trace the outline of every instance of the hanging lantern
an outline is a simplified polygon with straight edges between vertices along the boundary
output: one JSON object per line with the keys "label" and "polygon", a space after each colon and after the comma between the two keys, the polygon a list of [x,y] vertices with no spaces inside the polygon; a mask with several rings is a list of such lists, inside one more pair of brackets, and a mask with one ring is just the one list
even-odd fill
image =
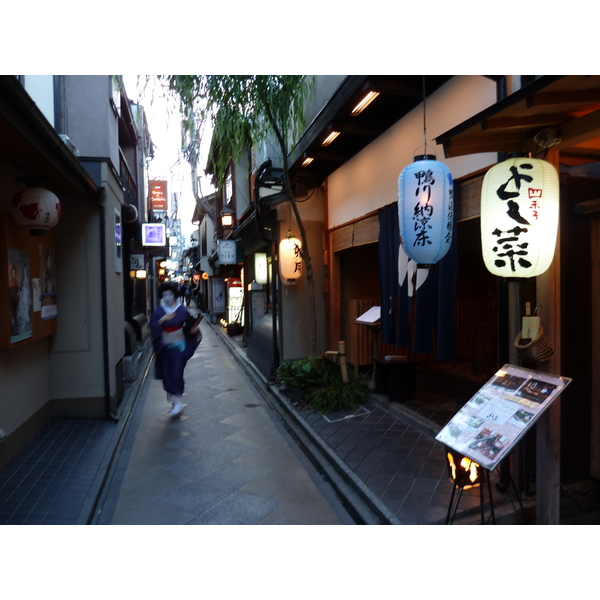
{"label": "hanging lantern", "polygon": [[61,206],[58,197],[47,189],[36,187],[28,187],[14,194],[11,204],[12,214],[19,225],[30,230],[33,233],[43,233],[56,225],[60,217],[61,211]]}
{"label": "hanging lantern", "polygon": [[282,281],[285,285],[292,285],[296,283],[302,273],[301,241],[293,237],[287,237],[281,240],[279,247],[279,258],[280,274]]}
{"label": "hanging lantern", "polygon": [[428,265],[435,264],[445,256],[451,246],[454,214],[453,185],[452,175],[446,165],[435,160],[435,155],[420,155],[415,157],[414,162],[403,169],[398,179],[398,212],[401,243],[408,257],[419,265]]}
{"label": "hanging lantern", "polygon": [[492,274],[503,277],[527,278],[539,275],[546,271],[553,260],[557,234],[559,210],[559,180],[557,172],[553,165],[544,160],[520,157],[507,160],[492,167],[484,177],[481,195],[481,230],[482,250],[485,266]]}
{"label": "hanging lantern", "polygon": [[266,284],[268,280],[268,272],[267,253],[255,253],[255,281],[259,284]]}

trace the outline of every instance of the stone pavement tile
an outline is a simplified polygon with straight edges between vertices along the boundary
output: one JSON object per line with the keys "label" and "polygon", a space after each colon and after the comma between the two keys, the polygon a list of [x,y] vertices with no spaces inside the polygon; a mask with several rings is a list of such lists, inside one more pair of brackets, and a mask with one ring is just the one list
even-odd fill
{"label": "stone pavement tile", "polygon": [[408,491],[412,486],[415,480],[415,478],[407,476],[402,472],[404,471],[399,471],[391,480],[389,484],[389,490],[396,490],[408,492]]}
{"label": "stone pavement tile", "polygon": [[225,469],[220,469],[211,472],[197,480],[170,493],[165,498],[165,502],[180,509],[197,514],[203,512],[255,478],[260,474],[260,470],[232,463]]}
{"label": "stone pavement tile", "polygon": [[191,454],[182,459],[164,467],[167,470],[172,474],[180,476],[190,480],[195,480],[203,477],[214,470],[225,466],[231,461],[248,451],[249,445],[232,441],[228,439],[218,441],[203,448],[199,451]]}
{"label": "stone pavement tile", "polygon": [[402,523],[408,525],[416,525],[420,523],[421,516],[426,508],[422,502],[407,501],[408,499],[401,503],[401,505],[395,513]]}
{"label": "stone pavement tile", "polygon": [[430,499],[430,505],[437,506],[447,507],[449,506],[452,493],[452,484],[449,482],[443,482],[443,481],[438,484],[438,486],[432,495]]}
{"label": "stone pavement tile", "polygon": [[391,476],[395,475],[398,471],[402,462],[386,457],[379,465],[375,470],[375,474],[383,474]]}
{"label": "stone pavement tile", "polygon": [[382,488],[381,492],[389,485],[394,475],[378,473],[373,473],[364,479],[365,482],[374,492],[375,488]]}
{"label": "stone pavement tile", "polygon": [[197,431],[192,435],[185,436],[178,439],[165,445],[166,448],[187,450],[193,452],[201,451],[206,446],[228,437],[238,431],[237,427],[220,423],[211,423],[209,427],[205,422],[202,431]]}
{"label": "stone pavement tile", "polygon": [[[304,468],[298,466],[294,467],[290,466],[286,471],[277,470],[271,471],[267,470],[247,485],[243,486],[240,491],[269,499],[279,504],[268,516],[261,520],[261,524],[314,525],[337,525],[341,523],[349,522],[350,518],[339,516],[324,499],[322,490],[311,479]],[[334,492],[329,491],[330,496]]]}
{"label": "stone pavement tile", "polygon": [[142,495],[149,498],[163,498],[172,491],[188,485],[194,481],[194,479],[177,472],[173,472],[168,466],[161,465],[157,465],[152,468],[143,468],[139,469],[133,468],[128,469],[127,476],[123,481],[120,490],[120,502],[125,503],[132,501]]}
{"label": "stone pavement tile", "polygon": [[439,479],[444,476],[447,472],[447,468],[445,464],[442,465],[433,463],[432,465],[430,461],[420,469],[419,476],[421,477],[433,479]]}
{"label": "stone pavement tile", "polygon": [[158,498],[150,497],[146,497],[138,494],[135,502],[125,503],[121,509],[115,512],[110,521],[110,525],[183,525],[187,524],[197,516],[195,512],[188,512],[166,503]]}
{"label": "stone pavement tile", "polygon": [[418,493],[426,495],[429,499],[437,488],[439,483],[439,479],[428,479],[420,476],[416,478],[410,490],[410,491],[414,493]]}
{"label": "stone pavement tile", "polygon": [[447,517],[447,513],[448,511],[447,507],[443,507],[430,505],[425,508],[422,514],[420,519],[419,524],[425,525],[430,524],[444,524]]}
{"label": "stone pavement tile", "polygon": [[238,491],[231,494],[199,515],[188,523],[190,525],[253,525],[257,524],[271,513],[279,505],[275,501],[243,492]]}

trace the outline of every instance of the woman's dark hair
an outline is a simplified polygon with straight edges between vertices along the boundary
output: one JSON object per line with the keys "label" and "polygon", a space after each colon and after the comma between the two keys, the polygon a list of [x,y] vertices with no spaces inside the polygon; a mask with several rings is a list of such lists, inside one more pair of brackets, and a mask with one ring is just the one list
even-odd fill
{"label": "woman's dark hair", "polygon": [[163,294],[165,291],[170,291],[174,294],[175,298],[179,298],[179,292],[177,283],[172,282],[168,281],[160,284],[158,288],[158,295],[161,299]]}

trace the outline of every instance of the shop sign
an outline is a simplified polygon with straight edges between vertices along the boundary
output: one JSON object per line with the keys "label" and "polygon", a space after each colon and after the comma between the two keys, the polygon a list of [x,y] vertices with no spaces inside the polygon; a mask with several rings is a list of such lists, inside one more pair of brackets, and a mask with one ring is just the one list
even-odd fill
{"label": "shop sign", "polygon": [[226,264],[237,264],[237,245],[235,240],[219,240],[218,245],[218,251],[219,263],[223,265]]}

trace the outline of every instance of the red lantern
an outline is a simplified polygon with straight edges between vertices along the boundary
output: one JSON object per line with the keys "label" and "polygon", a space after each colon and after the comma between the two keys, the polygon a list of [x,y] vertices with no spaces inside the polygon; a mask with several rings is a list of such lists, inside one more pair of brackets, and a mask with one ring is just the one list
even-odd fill
{"label": "red lantern", "polygon": [[61,212],[61,206],[58,197],[50,191],[43,188],[35,187],[29,187],[16,193],[12,198],[11,207],[13,216],[19,225],[32,231],[45,231],[50,229],[58,223]]}

